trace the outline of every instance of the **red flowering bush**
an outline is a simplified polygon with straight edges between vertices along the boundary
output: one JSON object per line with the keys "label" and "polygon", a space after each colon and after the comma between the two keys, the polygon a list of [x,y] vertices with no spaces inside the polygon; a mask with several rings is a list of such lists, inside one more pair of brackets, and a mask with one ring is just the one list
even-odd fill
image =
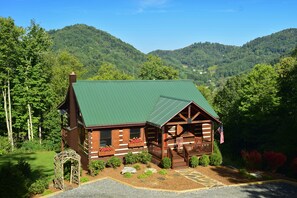
{"label": "red flowering bush", "polygon": [[265,161],[266,165],[269,171],[276,172],[277,169],[282,166],[286,162],[287,158],[284,154],[279,152],[269,151],[270,152],[265,152],[263,153],[263,157]]}
{"label": "red flowering bush", "polygon": [[141,138],[134,138],[129,140],[131,144],[132,143],[141,143],[142,142]]}
{"label": "red flowering bush", "polygon": [[297,157],[295,158],[294,158],[292,163],[291,166],[295,174],[297,174]]}
{"label": "red flowering bush", "polygon": [[246,151],[242,150],[241,153],[241,155],[245,163],[247,169],[256,170],[256,169],[260,169],[261,168],[262,158],[262,154],[255,150],[251,151]]}
{"label": "red flowering bush", "polygon": [[107,146],[105,147],[101,147],[99,148],[99,152],[106,152],[114,150],[113,149],[113,147]]}

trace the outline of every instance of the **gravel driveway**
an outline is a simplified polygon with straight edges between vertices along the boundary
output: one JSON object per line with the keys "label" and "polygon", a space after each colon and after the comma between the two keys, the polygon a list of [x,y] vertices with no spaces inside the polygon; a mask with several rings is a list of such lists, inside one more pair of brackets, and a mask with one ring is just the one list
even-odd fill
{"label": "gravel driveway", "polygon": [[182,198],[205,197],[209,198],[216,197],[240,198],[253,197],[261,198],[264,197],[297,197],[297,186],[292,185],[285,183],[270,183],[260,184],[241,186],[236,186],[212,188],[207,190],[200,190],[188,192],[181,193],[161,191],[153,190],[149,190],[137,189],[117,182],[110,179],[105,179],[89,184],[83,185],[78,188],[71,190],[52,196],[53,198],[80,197],[117,198],[131,198],[129,197],[138,198],[157,198],[161,197],[168,198],[174,198],[178,197]]}

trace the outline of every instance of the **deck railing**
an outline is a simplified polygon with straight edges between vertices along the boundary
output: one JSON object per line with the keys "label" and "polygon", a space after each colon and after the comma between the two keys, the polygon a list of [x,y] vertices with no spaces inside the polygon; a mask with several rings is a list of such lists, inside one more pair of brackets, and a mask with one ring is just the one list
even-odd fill
{"label": "deck railing", "polygon": [[160,159],[162,159],[162,153],[161,150],[162,152],[162,147],[160,144],[159,146],[157,142],[149,142],[148,145],[148,149],[149,153],[156,157]]}
{"label": "deck railing", "polygon": [[212,142],[202,142],[202,144],[198,145],[193,144],[183,145],[184,153],[184,157],[188,165],[189,165],[191,156],[202,156],[204,154],[211,154],[212,152]]}
{"label": "deck railing", "polygon": [[183,145],[184,158],[187,164],[188,167],[190,163],[189,162],[190,158],[189,149],[186,145]]}

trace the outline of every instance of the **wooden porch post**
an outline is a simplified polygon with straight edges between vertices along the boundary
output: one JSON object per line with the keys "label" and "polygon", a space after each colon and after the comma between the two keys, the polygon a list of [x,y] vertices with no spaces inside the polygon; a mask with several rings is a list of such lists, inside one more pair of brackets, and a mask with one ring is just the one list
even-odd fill
{"label": "wooden porch post", "polygon": [[161,142],[162,142],[161,149],[161,158],[163,159],[165,156],[165,149],[164,151],[165,147],[165,126],[162,126],[161,128],[161,132],[162,136],[161,134],[162,139]]}
{"label": "wooden porch post", "polygon": [[211,152],[213,153],[214,141],[214,123],[212,120],[211,129],[211,142],[212,148]]}

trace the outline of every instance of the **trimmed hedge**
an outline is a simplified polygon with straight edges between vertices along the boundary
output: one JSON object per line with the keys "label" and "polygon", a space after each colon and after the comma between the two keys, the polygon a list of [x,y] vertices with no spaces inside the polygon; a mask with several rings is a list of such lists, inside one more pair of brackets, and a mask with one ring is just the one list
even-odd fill
{"label": "trimmed hedge", "polygon": [[104,169],[106,165],[104,161],[102,160],[95,160],[90,162],[88,167],[89,171],[89,173],[91,176],[95,176],[99,174],[99,172],[103,170]]}
{"label": "trimmed hedge", "polygon": [[109,159],[108,160],[106,164],[108,166],[114,168],[120,167],[122,163],[121,159],[114,156]]}
{"label": "trimmed hedge", "polygon": [[192,168],[194,168],[198,166],[199,164],[199,158],[196,156],[192,156],[190,159],[190,164]]}
{"label": "trimmed hedge", "polygon": [[209,156],[207,155],[202,155],[199,159],[199,163],[200,165],[205,167],[209,165],[210,159],[209,161]]}
{"label": "trimmed hedge", "polygon": [[171,159],[168,157],[166,157],[162,159],[161,164],[163,168],[167,169],[171,168]]}

